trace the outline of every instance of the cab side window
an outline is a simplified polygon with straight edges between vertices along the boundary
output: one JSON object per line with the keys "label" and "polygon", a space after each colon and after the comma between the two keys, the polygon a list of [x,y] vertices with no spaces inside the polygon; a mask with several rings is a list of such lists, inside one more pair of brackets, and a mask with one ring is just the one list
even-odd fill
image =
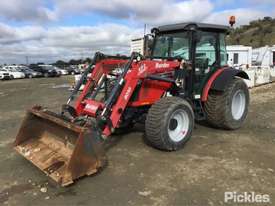
{"label": "cab side window", "polygon": [[219,35],[220,47],[220,60],[221,60],[220,64],[222,64],[219,66],[226,66],[227,64],[227,60],[228,60],[227,56],[226,47],[226,42],[225,40],[226,36],[225,34],[221,34]]}
{"label": "cab side window", "polygon": [[211,32],[205,32],[201,31],[199,35],[199,40],[197,41],[196,50],[196,57],[195,55],[196,61],[196,65],[198,68],[202,68],[205,69],[209,67],[214,67],[217,62],[216,50],[217,40],[216,34]]}

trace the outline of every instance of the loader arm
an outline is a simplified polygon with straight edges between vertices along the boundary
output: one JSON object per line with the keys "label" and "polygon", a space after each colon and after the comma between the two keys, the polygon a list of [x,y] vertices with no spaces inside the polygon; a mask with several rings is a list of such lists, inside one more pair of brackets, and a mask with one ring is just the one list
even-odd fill
{"label": "loader arm", "polygon": [[[125,64],[125,60],[111,60],[107,59],[96,64],[82,92],[76,102],[75,107],[78,115],[87,115],[92,116],[97,118],[98,125],[103,125],[102,130],[104,136],[109,136],[113,130],[117,125],[121,115],[123,112],[136,86],[138,79],[134,78],[134,70],[129,71],[136,63],[133,62],[138,55],[137,53],[133,53],[127,63]],[[108,99],[104,102],[100,102],[95,100],[98,90],[101,86],[104,79],[109,72],[105,65],[119,64],[117,63],[124,63],[123,72],[119,76],[114,86]],[[101,109],[101,114],[97,116],[97,114]],[[124,99],[119,98],[124,95]]]}
{"label": "loader arm", "polygon": [[[143,106],[149,106],[161,98],[164,93],[169,89],[175,80],[173,78],[173,72],[179,67],[180,63],[179,61],[159,61],[143,60],[137,61],[136,58],[141,55],[133,52],[130,58],[123,68],[122,72],[117,79],[115,84],[110,93],[110,95],[105,102],[96,100],[94,95],[101,86],[106,76],[111,71],[104,70],[104,65],[108,64],[110,60],[107,59],[97,63],[88,82],[86,84],[82,93],[77,101],[76,106],[79,115],[87,115],[96,119],[97,125],[102,131],[102,136],[107,137],[114,131],[122,121],[121,117],[128,106],[140,107]],[[136,90],[138,84],[141,85],[138,92],[138,100],[133,100],[131,97]],[[170,78],[160,77],[164,74],[170,76]],[[91,89],[93,90],[89,96],[88,94]],[[153,76],[155,76],[155,81],[153,80]]]}

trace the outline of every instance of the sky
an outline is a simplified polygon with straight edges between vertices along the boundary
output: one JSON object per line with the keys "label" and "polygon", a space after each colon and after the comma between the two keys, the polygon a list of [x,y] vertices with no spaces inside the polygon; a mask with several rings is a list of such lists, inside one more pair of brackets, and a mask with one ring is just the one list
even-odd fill
{"label": "sky", "polygon": [[49,63],[60,59],[66,61],[72,59],[84,58],[93,56],[94,52],[99,51],[109,54],[129,54],[130,50],[130,40],[142,36],[144,32],[144,25],[146,24],[148,28],[161,25],[190,21],[211,23],[228,25],[228,17],[235,14],[237,21],[237,26],[246,24],[250,21],[268,16],[275,17],[275,0],[190,0],[183,1],[177,0],[68,0],[8,0],[6,1],[0,1],[0,64],[26,63],[27,56],[29,63],[42,62]]}

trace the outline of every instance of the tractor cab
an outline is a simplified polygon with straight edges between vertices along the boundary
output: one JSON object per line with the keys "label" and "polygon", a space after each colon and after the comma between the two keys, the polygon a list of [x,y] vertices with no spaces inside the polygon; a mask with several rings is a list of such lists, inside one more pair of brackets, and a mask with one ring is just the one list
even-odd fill
{"label": "tractor cab", "polygon": [[225,38],[230,28],[226,26],[198,23],[183,23],[173,25],[161,26],[157,28],[153,28],[151,32],[154,37],[152,44],[150,56],[151,59],[161,59],[172,60],[176,59],[185,62],[190,66],[187,67],[187,72],[188,91],[192,90],[192,93],[200,94],[208,78],[219,69],[227,65],[226,47]]}

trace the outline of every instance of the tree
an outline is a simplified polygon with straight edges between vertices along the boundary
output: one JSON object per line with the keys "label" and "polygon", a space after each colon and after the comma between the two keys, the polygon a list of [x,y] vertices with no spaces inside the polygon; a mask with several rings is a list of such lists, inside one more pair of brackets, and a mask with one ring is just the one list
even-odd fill
{"label": "tree", "polygon": [[266,16],[266,18],[265,16],[263,20],[266,21],[272,21],[272,17]]}
{"label": "tree", "polygon": [[81,64],[81,60],[76,60],[72,59],[68,62],[70,66],[71,65],[76,65]]}
{"label": "tree", "polygon": [[84,62],[86,63],[90,63],[89,64],[92,62],[91,58],[87,57]]}
{"label": "tree", "polygon": [[59,67],[64,67],[68,65],[68,63],[62,60],[57,60],[59,61],[55,61],[57,62],[53,64],[56,66]]}

